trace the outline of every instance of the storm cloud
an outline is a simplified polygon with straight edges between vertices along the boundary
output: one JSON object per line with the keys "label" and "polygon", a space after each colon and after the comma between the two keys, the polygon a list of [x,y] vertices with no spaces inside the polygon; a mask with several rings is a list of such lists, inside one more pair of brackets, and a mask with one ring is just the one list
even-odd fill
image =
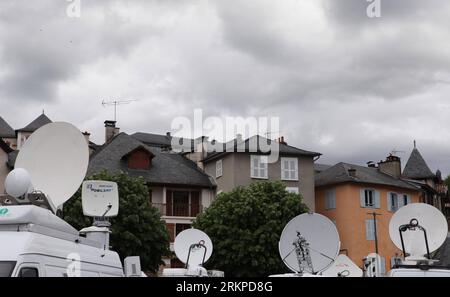
{"label": "storm cloud", "polygon": [[113,117],[113,109],[101,107],[102,100],[139,100],[119,107],[118,123],[122,130],[132,133],[138,131],[164,133],[170,130],[172,120],[178,116],[192,116],[194,108],[202,108],[206,116],[279,116],[281,120],[280,134],[284,135],[289,144],[323,153],[321,163],[380,161],[395,148],[405,164],[414,140],[432,169],[450,173],[450,100],[450,4],[440,0],[381,0],[381,18],[369,18],[365,12],[369,3],[365,0],[307,0],[147,1],[139,0],[131,1],[81,0],[81,18],[69,18],[66,13],[68,1],[41,1],[32,5],[26,1],[7,0],[0,3],[0,115],[16,128],[24,126],[44,109],[51,119],[71,121],[81,129],[92,132],[93,140],[101,143],[103,139],[102,122]]}

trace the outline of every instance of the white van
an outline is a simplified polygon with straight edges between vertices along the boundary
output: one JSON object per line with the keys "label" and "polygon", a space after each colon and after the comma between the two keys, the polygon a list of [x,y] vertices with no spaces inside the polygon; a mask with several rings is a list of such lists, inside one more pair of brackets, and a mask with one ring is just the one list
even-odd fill
{"label": "white van", "polygon": [[92,277],[123,277],[124,273],[121,261],[117,253],[104,248],[100,242],[89,240],[84,237],[80,236],[79,232],[63,220],[47,210],[33,205],[14,206],[2,207],[0,218],[0,277],[67,277],[71,276]]}

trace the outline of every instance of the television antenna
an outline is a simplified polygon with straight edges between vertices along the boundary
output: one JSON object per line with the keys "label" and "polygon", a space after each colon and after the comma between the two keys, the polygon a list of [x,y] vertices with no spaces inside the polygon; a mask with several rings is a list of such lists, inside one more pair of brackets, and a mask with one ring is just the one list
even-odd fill
{"label": "television antenna", "polygon": [[120,100],[108,101],[102,100],[102,106],[105,107],[110,106],[114,106],[114,121],[117,121],[117,106],[119,105],[123,105],[130,104],[130,103],[138,101],[139,100]]}
{"label": "television antenna", "polygon": [[395,148],[391,151],[391,155],[393,156],[397,156],[398,153],[407,153],[404,151],[398,150]]}
{"label": "television antenna", "polygon": [[290,221],[285,227],[282,233],[279,243],[279,252],[282,259],[286,266],[295,273],[301,276],[305,273],[315,275],[329,268],[335,261],[339,254],[340,248],[340,241],[338,232],[334,223],[324,216],[316,213],[309,213],[300,215]]}
{"label": "television antenna", "polygon": [[440,248],[445,241],[448,233],[448,226],[445,216],[436,208],[430,205],[422,203],[413,203],[400,208],[391,219],[389,226],[389,231],[390,237],[395,246],[403,251],[404,260],[417,263],[424,262],[431,263],[430,254]]}
{"label": "television antenna", "polygon": [[75,194],[85,177],[87,171],[89,159],[89,152],[88,145],[83,135],[77,128],[70,124],[61,122],[54,122],[46,125],[37,130],[31,135],[18,154],[15,164],[15,169],[7,176],[6,190],[8,194],[14,197],[19,204],[34,204],[33,201],[42,205],[48,204],[49,208],[54,212]]}

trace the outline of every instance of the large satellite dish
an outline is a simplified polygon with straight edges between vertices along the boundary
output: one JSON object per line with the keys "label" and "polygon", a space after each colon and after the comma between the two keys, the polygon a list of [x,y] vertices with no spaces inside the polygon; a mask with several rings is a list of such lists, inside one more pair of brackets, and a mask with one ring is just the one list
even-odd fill
{"label": "large satellite dish", "polygon": [[[301,273],[305,272],[315,274],[320,272],[331,266],[339,255],[340,247],[340,241],[338,232],[335,225],[329,219],[322,215],[315,213],[310,214],[303,214],[296,217],[289,222],[283,230],[279,244],[279,250],[281,258],[289,269],[296,273]],[[305,267],[300,263],[298,255],[301,249],[304,254],[306,244],[309,248],[309,256],[304,259]],[[295,247],[301,243],[302,247]]]}
{"label": "large satellite dish", "polygon": [[180,233],[176,238],[174,244],[174,249],[178,259],[189,266],[200,266],[204,263],[208,261],[212,254],[213,250],[213,245],[211,240],[207,234],[202,231],[195,229],[187,229]]}
{"label": "large satellite dish", "polygon": [[105,181],[84,181],[82,188],[82,204],[83,212],[85,216],[97,217],[112,217],[117,216],[119,208],[119,196],[118,187],[117,183],[113,182]]}
{"label": "large satellite dish", "polygon": [[16,159],[15,168],[22,168],[29,172],[34,190],[44,192],[55,207],[59,207],[63,204],[75,194],[85,177],[88,166],[89,158],[89,150],[86,140],[82,134],[77,128],[70,124],[61,122],[48,124],[35,131],[29,138],[21,149]]}
{"label": "large satellite dish", "polygon": [[[421,258],[429,252],[435,252],[445,242],[448,232],[448,227],[446,219],[442,213],[436,208],[430,205],[422,203],[413,203],[400,208],[391,219],[389,226],[389,230],[390,238],[397,248],[403,250],[402,241],[403,236],[404,250],[413,258]],[[404,228],[401,236],[400,228]],[[426,238],[424,233],[422,229],[426,231]],[[427,249],[427,241],[428,243],[428,252]]]}

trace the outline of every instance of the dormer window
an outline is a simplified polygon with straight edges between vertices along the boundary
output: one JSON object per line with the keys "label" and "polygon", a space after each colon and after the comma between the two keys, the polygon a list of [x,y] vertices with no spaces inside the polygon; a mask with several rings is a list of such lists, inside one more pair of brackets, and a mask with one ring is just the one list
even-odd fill
{"label": "dormer window", "polygon": [[153,159],[154,155],[144,147],[140,147],[135,149],[123,157],[123,159],[127,162],[127,166],[129,169],[148,170],[150,169],[151,165],[151,160]]}

